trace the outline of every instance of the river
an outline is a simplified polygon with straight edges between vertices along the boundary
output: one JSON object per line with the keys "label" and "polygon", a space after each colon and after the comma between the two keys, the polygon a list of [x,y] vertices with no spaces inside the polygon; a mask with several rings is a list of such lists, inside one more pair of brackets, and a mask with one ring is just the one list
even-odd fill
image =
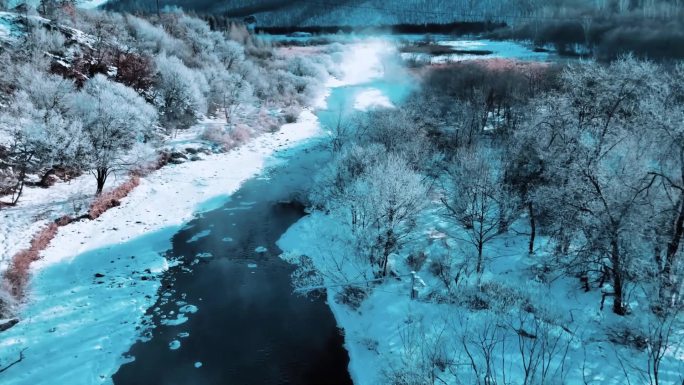
{"label": "river", "polygon": [[[316,171],[330,159],[329,137],[321,137],[279,154],[261,175],[246,182],[222,207],[200,214],[172,237],[172,248],[165,256],[173,265],[164,275],[157,303],[148,311],[151,321],[144,333],[146,338],[132,346],[128,354],[132,361],[122,366],[113,377],[115,384],[129,385],[222,384],[240,385],[269,384],[352,384],[347,369],[349,358],[344,348],[344,337],[323,298],[302,297],[292,292],[290,277],[293,267],[280,259],[276,242],[285,231],[305,214],[302,206],[294,203],[309,191]],[[382,99],[394,104],[401,102],[415,84],[413,77],[393,63],[387,63],[383,77],[351,86],[334,88],[327,100],[327,108],[316,111],[323,128],[335,127],[340,116],[345,120],[363,98]]]}
{"label": "river", "polygon": [[[331,156],[328,137],[321,137],[280,154],[261,175],[246,182],[222,207],[200,214],[172,237],[172,248],[164,256],[174,264],[162,278],[162,288],[156,304],[149,311],[152,323],[146,332],[147,338],[131,347],[129,354],[135,360],[122,366],[113,377],[115,384],[236,384],[352,384],[347,369],[349,359],[343,345],[343,336],[323,298],[311,298],[293,294],[290,279],[293,267],[280,259],[276,242],[289,227],[305,214],[302,206],[290,202],[307,193],[316,172]],[[344,116],[350,112],[358,95],[370,90],[383,93],[391,102],[397,102],[407,94],[411,86],[409,78],[400,81],[392,77],[354,86],[334,88],[328,99],[328,108],[316,112],[324,128],[336,124],[341,107]]]}

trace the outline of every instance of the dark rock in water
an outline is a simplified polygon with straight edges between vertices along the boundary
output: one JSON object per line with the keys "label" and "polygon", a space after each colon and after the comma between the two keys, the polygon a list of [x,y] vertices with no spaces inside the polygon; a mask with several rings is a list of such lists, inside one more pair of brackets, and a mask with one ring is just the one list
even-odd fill
{"label": "dark rock in water", "polygon": [[7,330],[19,323],[19,319],[15,318],[7,320],[0,320],[0,332],[6,331]]}
{"label": "dark rock in water", "polygon": [[97,278],[101,278],[105,276],[104,274],[100,273],[96,273],[95,276]]}

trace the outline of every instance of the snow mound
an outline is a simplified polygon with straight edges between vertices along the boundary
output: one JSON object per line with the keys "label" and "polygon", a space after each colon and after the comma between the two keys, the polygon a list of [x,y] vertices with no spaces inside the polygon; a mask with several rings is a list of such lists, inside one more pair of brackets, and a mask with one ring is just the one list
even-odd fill
{"label": "snow mound", "polygon": [[361,111],[366,111],[377,108],[394,108],[394,105],[387,96],[383,94],[380,90],[373,88],[369,88],[358,93],[355,100],[354,105],[354,109]]}

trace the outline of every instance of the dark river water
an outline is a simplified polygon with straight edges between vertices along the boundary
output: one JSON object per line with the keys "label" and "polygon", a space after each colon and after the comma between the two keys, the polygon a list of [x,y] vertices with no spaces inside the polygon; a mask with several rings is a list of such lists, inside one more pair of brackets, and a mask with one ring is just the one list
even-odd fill
{"label": "dark river water", "polygon": [[[261,176],[246,182],[223,207],[201,214],[173,237],[173,248],[167,254],[168,259],[183,262],[169,270],[163,279],[160,298],[150,312],[155,327],[149,331],[151,339],[134,345],[129,353],[136,360],[121,367],[114,377],[115,384],[184,384],[352,384],[347,372],[348,356],[343,347],[343,337],[329,309],[322,299],[305,298],[292,293],[290,275],[293,267],[280,259],[275,243],[288,227],[304,215],[302,207],[288,202],[307,190],[318,165],[329,157],[330,152],[319,141],[287,152],[285,161],[268,168]],[[176,326],[179,313],[188,320]]]}

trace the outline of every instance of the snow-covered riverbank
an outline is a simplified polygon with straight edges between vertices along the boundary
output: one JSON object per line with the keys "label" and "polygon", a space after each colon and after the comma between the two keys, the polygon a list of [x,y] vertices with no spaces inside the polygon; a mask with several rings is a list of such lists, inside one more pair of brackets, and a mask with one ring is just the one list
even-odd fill
{"label": "snow-covered riverbank", "polygon": [[321,133],[317,118],[310,110],[302,112],[299,122],[285,125],[276,133],[266,134],[231,152],[210,156],[204,160],[165,167],[142,180],[141,185],[122,201],[121,206],[111,209],[95,221],[76,222],[62,228],[49,247],[42,253],[43,259],[34,263],[28,303],[22,311],[20,323],[0,335],[0,362],[3,366],[17,359],[24,348],[24,360],[0,375],[3,384],[38,384],[43,383],[88,384],[107,382],[123,361],[122,355],[135,340],[145,312],[154,302],[159,283],[155,276],[166,268],[166,260],[159,254],[170,247],[170,238],[183,224],[199,211],[207,210],[222,202],[246,180],[261,172],[268,158],[276,153]]}
{"label": "snow-covered riverbank", "polygon": [[[108,211],[96,220],[76,222],[60,229],[58,234],[32,268],[33,274],[26,303],[21,312],[21,322],[9,330],[0,334],[0,368],[24,357],[0,376],[2,384],[38,384],[49,383],[80,384],[111,383],[111,376],[125,360],[123,356],[139,335],[145,320],[145,312],[154,303],[159,285],[158,276],[168,267],[162,253],[169,248],[171,236],[194,215],[220,205],[246,180],[258,174],[277,153],[322,133],[318,119],[312,110],[304,110],[296,123],[284,125],[278,132],[265,134],[228,153],[207,156],[202,160],[167,166],[142,179],[140,185],[116,207]],[[383,73],[381,56],[392,50],[383,41],[365,41],[347,45],[338,61],[344,75],[338,79],[330,79],[314,107],[323,107],[330,88],[360,83]],[[28,239],[14,245],[9,230],[2,242],[3,251],[17,251]],[[54,199],[61,189],[74,190],[74,186],[64,185],[47,190]],[[33,232],[40,222],[26,222],[26,230]],[[84,178],[82,189],[90,187]]]}

